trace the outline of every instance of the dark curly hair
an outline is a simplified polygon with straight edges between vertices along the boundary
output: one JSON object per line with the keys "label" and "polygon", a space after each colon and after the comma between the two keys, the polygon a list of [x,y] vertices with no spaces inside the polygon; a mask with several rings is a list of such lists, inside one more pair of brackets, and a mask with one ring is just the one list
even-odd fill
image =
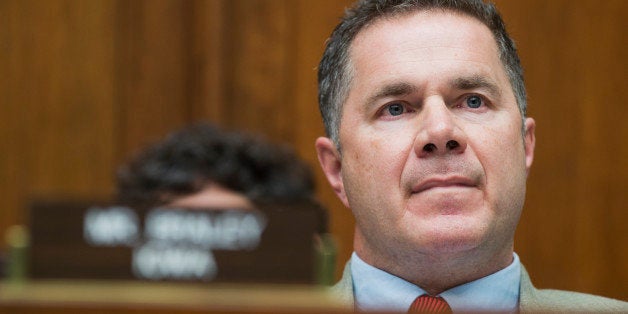
{"label": "dark curly hair", "polygon": [[225,131],[205,123],[192,126],[170,134],[162,141],[148,147],[142,151],[129,162],[120,167],[117,176],[118,202],[125,204],[148,206],[155,206],[165,204],[177,198],[198,192],[209,183],[215,183],[229,189],[243,194],[253,201],[289,201],[312,200],[314,192],[314,182],[310,168],[296,156],[294,152],[286,146],[274,144],[261,137],[238,132]]}

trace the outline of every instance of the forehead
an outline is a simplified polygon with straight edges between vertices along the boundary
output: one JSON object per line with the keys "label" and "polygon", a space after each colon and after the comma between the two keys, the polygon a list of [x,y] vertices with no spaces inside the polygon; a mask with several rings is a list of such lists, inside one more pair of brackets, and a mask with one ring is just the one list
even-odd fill
{"label": "forehead", "polygon": [[223,187],[217,184],[211,184],[196,193],[178,198],[167,204],[167,206],[176,207],[207,209],[249,209],[253,208],[251,201],[243,194]]}
{"label": "forehead", "polygon": [[[365,69],[372,70],[380,68],[394,69],[404,65],[413,65],[423,62],[430,65],[440,62],[467,61],[471,64],[475,62],[479,65],[483,65],[485,70],[503,72],[496,74],[501,76],[505,75],[495,40],[490,30],[481,22],[475,18],[464,14],[446,10],[434,9],[435,10],[407,12],[380,18],[368,25],[358,33],[350,47],[350,61],[354,71],[354,75],[364,74]],[[397,75],[400,73],[392,71],[390,75]]]}

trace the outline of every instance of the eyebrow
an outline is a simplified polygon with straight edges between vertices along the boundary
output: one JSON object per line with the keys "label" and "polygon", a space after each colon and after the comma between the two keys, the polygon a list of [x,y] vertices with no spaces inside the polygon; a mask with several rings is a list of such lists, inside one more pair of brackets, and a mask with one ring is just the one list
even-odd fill
{"label": "eyebrow", "polygon": [[[453,89],[462,90],[466,90],[483,89],[495,97],[501,96],[501,92],[497,84],[483,76],[479,75],[470,75],[472,76],[459,77],[451,80],[448,85]],[[388,97],[394,97],[408,95],[419,92],[419,88],[416,86],[406,82],[397,82],[385,85],[380,88],[372,95],[368,97],[367,104],[374,104],[380,99]]]}
{"label": "eyebrow", "polygon": [[455,78],[449,83],[450,87],[455,89],[462,90],[484,89],[489,93],[495,96],[499,96],[501,93],[499,87],[493,81],[488,79],[483,76],[477,75],[472,76]]}
{"label": "eyebrow", "polygon": [[367,103],[370,104],[374,103],[379,99],[393,96],[397,96],[408,95],[414,93],[418,91],[417,87],[406,82],[399,82],[385,85],[378,90],[373,95],[369,97]]}

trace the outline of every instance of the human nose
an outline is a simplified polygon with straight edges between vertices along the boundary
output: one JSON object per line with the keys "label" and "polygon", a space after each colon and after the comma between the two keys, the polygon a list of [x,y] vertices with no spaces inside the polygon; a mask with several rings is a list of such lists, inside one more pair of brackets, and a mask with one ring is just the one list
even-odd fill
{"label": "human nose", "polygon": [[420,128],[414,143],[415,152],[419,158],[427,158],[433,156],[444,156],[464,153],[467,146],[467,137],[463,130],[459,128],[451,110],[447,106],[442,99],[433,99],[425,103],[421,114],[419,124]]}

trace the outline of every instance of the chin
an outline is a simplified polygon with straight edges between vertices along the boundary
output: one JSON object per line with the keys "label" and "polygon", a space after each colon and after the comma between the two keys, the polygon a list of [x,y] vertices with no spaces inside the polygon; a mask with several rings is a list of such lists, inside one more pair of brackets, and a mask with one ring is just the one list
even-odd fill
{"label": "chin", "polygon": [[426,252],[441,253],[461,253],[471,251],[480,247],[487,242],[488,234],[488,227],[475,219],[467,219],[470,217],[460,217],[463,219],[458,219],[445,215],[443,219],[434,219],[437,221],[426,222],[420,229],[416,229],[412,238],[419,240],[417,246]]}
{"label": "chin", "polygon": [[445,238],[435,239],[432,241],[423,244],[426,253],[435,253],[440,255],[445,254],[461,254],[469,252],[477,249],[481,246],[481,242],[474,239],[455,238],[451,237],[452,238]]}

